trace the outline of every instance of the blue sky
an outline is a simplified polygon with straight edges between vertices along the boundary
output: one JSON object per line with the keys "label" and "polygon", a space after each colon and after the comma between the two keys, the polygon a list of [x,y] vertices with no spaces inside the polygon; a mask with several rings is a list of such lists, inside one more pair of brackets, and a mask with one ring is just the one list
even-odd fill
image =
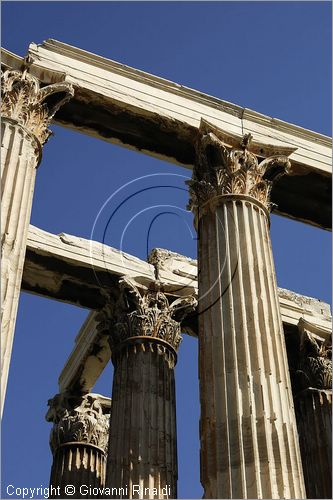
{"label": "blue sky", "polygon": [[[229,101],[331,136],[331,4],[322,2],[2,2],[2,45],[23,57],[30,42],[40,43],[47,38],[53,38]],[[43,161],[38,171],[31,223],[53,233],[63,232],[89,238],[99,209],[115,190],[136,178],[146,176],[123,189],[109,204],[97,222],[94,239],[101,240],[107,218],[124,198],[148,186],[171,185],[137,194],[119,210],[108,229],[105,240],[106,244],[119,248],[123,231],[129,220],[141,210],[149,209],[134,219],[124,234],[121,249],[142,258],[146,257],[147,232],[151,221],[162,209],[149,208],[155,205],[174,205],[173,214],[165,214],[155,221],[150,234],[149,248],[164,247],[196,258],[196,243],[191,214],[185,211],[188,197],[181,176],[190,176],[187,170],[53,125],[55,135],[44,148]],[[88,311],[32,295],[22,294],[20,302],[2,431],[2,498],[7,497],[5,489],[8,484],[31,487],[48,486],[51,458],[48,443],[50,425],[44,421],[48,401],[57,391],[57,378],[73,345],[74,339]],[[330,302],[331,250],[330,233],[273,215],[271,233],[279,286]],[[176,371],[179,462],[179,497],[199,499],[202,495],[199,473],[197,342],[191,338],[184,338]],[[94,390],[107,395],[111,393],[112,370],[109,365]]]}

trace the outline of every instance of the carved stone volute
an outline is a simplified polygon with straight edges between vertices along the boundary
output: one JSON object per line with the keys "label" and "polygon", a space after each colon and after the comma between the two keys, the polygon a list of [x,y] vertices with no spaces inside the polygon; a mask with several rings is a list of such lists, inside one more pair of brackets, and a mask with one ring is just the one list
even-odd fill
{"label": "carved stone volute", "polygon": [[[265,146],[255,143],[252,148],[252,134],[247,134],[242,138],[229,134],[225,134],[215,126],[202,119],[195,146],[196,156],[192,179],[186,183],[190,186],[190,199],[189,208],[196,213],[200,210],[201,215],[212,201],[216,204],[218,197],[237,195],[247,196],[262,204],[267,210],[271,210],[270,194],[273,182],[290,169],[290,161],[288,157],[295,149],[282,147],[277,149],[272,146]],[[264,157],[268,154],[273,156]]]}
{"label": "carved stone volute", "polygon": [[299,392],[309,387],[317,389],[332,389],[332,347],[331,336],[325,339],[314,334],[311,330],[311,324],[301,319],[298,325],[300,334],[299,351],[297,364],[297,368],[295,372],[295,391]]}
{"label": "carved stone volute", "polygon": [[1,112],[2,118],[8,118],[15,121],[25,128],[36,137],[40,144],[43,145],[51,134],[48,125],[58,109],[74,95],[74,90],[72,85],[67,82],[63,82],[57,83],[40,88],[40,84],[39,80],[28,73],[27,70],[21,71],[8,70],[1,74]]}
{"label": "carved stone volute", "polygon": [[54,398],[48,401],[49,409],[46,416],[46,420],[54,423],[50,436],[50,445],[53,455],[60,446],[69,443],[82,443],[96,446],[101,449],[106,453],[108,444],[109,424],[110,414],[105,412],[99,394],[88,394],[76,397],[65,394],[57,394]]}
{"label": "carved stone volute", "polygon": [[[150,289],[144,288],[140,289],[130,279],[122,279],[119,283],[122,292],[119,300],[112,312],[110,312],[108,324],[111,333],[110,338],[111,351],[114,352],[125,343],[130,342],[134,342],[140,339],[143,342],[149,340],[157,342],[172,349],[176,354],[181,341],[181,328],[180,323],[185,316],[191,311],[195,309],[196,301],[193,297],[186,297],[177,299],[172,302],[161,289],[160,285],[158,281],[152,282]],[[104,319],[104,329],[106,324]]]}

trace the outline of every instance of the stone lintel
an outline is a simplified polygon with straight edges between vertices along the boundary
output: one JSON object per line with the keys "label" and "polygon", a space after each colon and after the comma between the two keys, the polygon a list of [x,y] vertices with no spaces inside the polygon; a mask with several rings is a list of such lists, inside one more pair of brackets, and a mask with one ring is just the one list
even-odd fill
{"label": "stone lintel", "polygon": [[[27,243],[27,251],[23,275],[22,290],[59,300],[90,309],[101,309],[107,301],[107,296],[99,290],[104,287],[106,291],[115,286],[119,279],[126,276],[145,286],[154,279],[154,269],[153,265],[111,247],[82,238],[65,234],[55,235],[30,225]],[[197,294],[197,261],[188,257],[163,249],[154,249],[155,257],[159,262],[160,278],[165,290],[177,297]],[[279,297],[284,323],[297,326],[300,317],[325,328],[330,324],[330,306],[322,301],[280,288]]]}
{"label": "stone lintel", "polygon": [[[327,229],[331,227],[331,202],[330,198],[331,168],[331,141],[328,137],[236,105],[88,52],[55,40],[49,39],[39,45],[30,44],[28,55],[29,70],[46,84],[65,79],[76,87],[76,96],[58,112],[55,118],[56,123],[101,139],[190,168],[194,163],[194,141],[202,118],[208,120],[227,133],[239,135],[251,132],[260,142],[298,149],[291,155],[293,168],[292,175],[284,178],[272,189],[272,202],[277,205],[276,213]],[[3,58],[6,67],[16,67],[24,60],[4,49]]]}
{"label": "stone lintel", "polygon": [[50,498],[68,498],[72,495],[67,492],[67,485],[72,485],[77,499],[86,497],[80,489],[82,485],[99,487],[103,488],[105,484],[106,470],[106,462],[108,450],[111,402],[110,398],[93,393],[80,395],[66,392],[58,394],[48,401],[49,410],[46,415],[46,420],[53,423],[50,435],[50,445],[53,457],[50,480]]}

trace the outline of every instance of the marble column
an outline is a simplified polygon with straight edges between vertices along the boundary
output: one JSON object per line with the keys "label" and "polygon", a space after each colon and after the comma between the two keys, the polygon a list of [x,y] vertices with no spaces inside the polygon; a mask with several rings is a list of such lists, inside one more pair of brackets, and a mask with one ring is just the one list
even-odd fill
{"label": "marble column", "polygon": [[142,291],[129,280],[123,280],[121,284],[123,291],[121,295],[121,302],[112,313],[110,342],[114,369],[110,435],[107,471],[107,485],[111,490],[111,498],[177,498],[177,449],[174,370],[177,359],[177,353],[181,338],[180,321],[188,311],[194,309],[195,301],[191,298],[179,299],[171,303],[160,289],[158,282],[154,282],[149,290]]}
{"label": "marble column", "polygon": [[2,255],[1,278],[1,389],[1,414],[3,409],[11,355],[16,317],[18,304],[26,246],[27,235],[30,219],[36,172],[42,156],[42,147],[51,133],[48,129],[48,124],[56,112],[73,94],[72,86],[67,83],[59,83],[40,88],[39,81],[25,71],[7,71],[2,74],[1,81],[1,132],[2,136],[1,149],[1,245]]}
{"label": "marble column", "polygon": [[306,490],[308,498],[332,498],[332,352],[331,335],[301,318],[298,325],[299,331],[299,342],[292,358],[291,369],[296,415]]}
{"label": "marble column", "polygon": [[276,280],[269,230],[270,193],[272,182],[289,168],[288,156],[293,150],[254,143],[250,134],[241,138],[223,132],[216,127],[202,120],[196,145],[196,161],[190,186],[190,207],[194,212],[198,238],[198,271],[199,371],[201,412],[200,425],[201,451],[201,480],[206,498],[305,498],[304,484],[282,323],[280,314]]}
{"label": "marble column", "polygon": [[45,418],[54,424],[50,435],[50,445],[53,456],[53,461],[50,480],[50,498],[104,498],[106,459],[108,443],[111,400],[97,394],[91,394],[75,397],[64,394],[58,394],[48,402],[50,407]]}

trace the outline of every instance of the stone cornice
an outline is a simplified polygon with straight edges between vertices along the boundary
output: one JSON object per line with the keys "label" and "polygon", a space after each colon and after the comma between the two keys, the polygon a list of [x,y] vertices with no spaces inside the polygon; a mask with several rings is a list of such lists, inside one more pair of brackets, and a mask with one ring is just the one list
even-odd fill
{"label": "stone cornice", "polygon": [[39,45],[31,44],[26,58],[20,58],[4,50],[3,67],[18,69],[24,64],[29,64],[29,73],[46,84],[64,81],[72,83],[75,87],[75,96],[57,112],[54,118],[55,123],[91,136],[192,169],[195,160],[194,141],[202,118],[212,123],[229,134],[243,135],[248,132],[264,144],[273,144],[279,147],[298,148],[291,154],[292,166],[291,175],[281,179],[272,190],[272,202],[276,205],[275,212],[294,219],[330,230],[331,226],[331,151],[331,140],[323,135],[241,107],[121,64],[54,40],[48,40]]}
{"label": "stone cornice", "polygon": [[297,326],[299,331],[301,335],[305,335],[307,331],[314,338],[322,344],[326,342],[331,343],[331,329],[326,328],[321,325],[315,323],[307,320],[303,318],[300,318]]}
{"label": "stone cornice", "polygon": [[14,70],[8,70],[2,73],[1,78],[1,114],[2,118],[8,118],[15,121],[35,136],[42,146],[46,142],[51,133],[48,126],[53,117],[60,107],[66,103],[74,94],[73,85],[64,82],[54,84],[41,88],[39,80],[33,76],[29,74],[27,68],[22,71]]}

